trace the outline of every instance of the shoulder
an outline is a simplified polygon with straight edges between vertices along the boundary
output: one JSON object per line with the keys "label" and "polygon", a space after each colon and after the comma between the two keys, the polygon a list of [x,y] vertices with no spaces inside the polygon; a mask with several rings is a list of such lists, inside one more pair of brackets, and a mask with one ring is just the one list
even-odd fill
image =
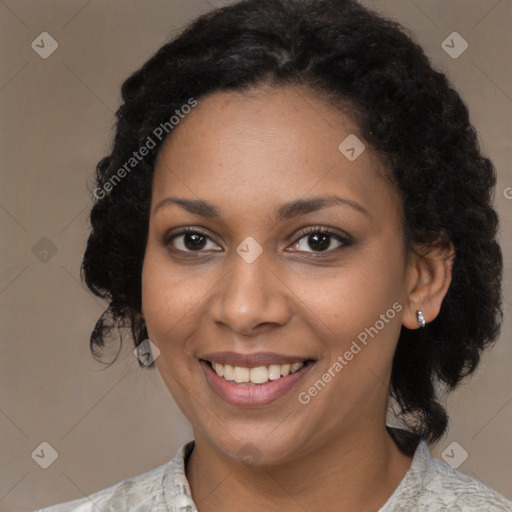
{"label": "shoulder", "polygon": [[397,512],[413,510],[423,512],[431,512],[449,510],[464,512],[512,512],[512,502],[480,481],[456,470],[444,462],[431,457],[428,446],[425,441],[421,441],[416,450],[410,469],[386,505],[379,512]]}
{"label": "shoulder", "polygon": [[505,512],[512,512],[512,502],[508,500],[503,496],[480,481],[456,470],[446,463],[434,458],[429,458],[428,471],[425,481],[425,488],[426,496],[435,497],[442,506],[450,507],[450,510],[470,511]]}
{"label": "shoulder", "polygon": [[103,512],[111,512],[123,510],[134,512],[150,510],[156,512],[169,512],[171,505],[183,500],[184,486],[188,488],[184,470],[184,458],[191,450],[193,446],[193,441],[181,446],[176,455],[170,462],[133,477],[121,481],[111,486],[88,495],[84,497],[39,510],[35,512],[95,512],[99,510]]}
{"label": "shoulder", "polygon": [[[91,512],[99,510],[106,512],[112,510],[121,510],[121,506],[132,504],[141,505],[143,501],[147,510],[153,510],[151,506],[158,496],[164,474],[165,474],[167,465],[164,465],[141,474],[121,481],[107,488],[100,490],[82,498],[52,506],[37,512]],[[131,510],[129,507],[125,510]]]}

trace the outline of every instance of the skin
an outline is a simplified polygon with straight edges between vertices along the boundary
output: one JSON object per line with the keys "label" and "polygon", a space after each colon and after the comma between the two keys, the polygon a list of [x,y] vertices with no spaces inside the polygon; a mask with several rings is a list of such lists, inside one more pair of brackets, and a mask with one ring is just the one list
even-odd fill
{"label": "skin", "polygon": [[[155,169],[149,230],[142,276],[142,308],[150,338],[162,351],[155,363],[167,387],[194,429],[195,448],[185,466],[194,501],[200,512],[245,510],[376,511],[386,502],[410,467],[411,458],[402,454],[384,428],[392,360],[401,327],[418,328],[415,312],[420,308],[429,322],[436,317],[451,280],[451,247],[435,247],[424,258],[404,249],[402,204],[396,190],[382,178],[384,167],[369,144],[357,160],[349,161],[337,148],[350,133],[362,137],[354,121],[328,104],[313,91],[289,86],[280,89],[260,88],[244,93],[220,92],[201,98],[197,107],[181,121],[161,147]],[[224,350],[243,352],[268,351],[312,357],[317,361],[294,389],[269,405],[250,409],[227,404],[209,387],[198,359],[204,353]],[[374,324],[397,301],[403,308],[307,405],[297,399],[298,392],[308,390],[350,347],[359,334]],[[358,203],[367,213],[339,204],[276,223],[272,213],[284,202],[324,194],[336,194]],[[223,214],[219,219],[206,218],[171,203],[154,210],[161,201],[170,196],[204,200],[214,204]],[[345,245],[332,236],[325,241],[326,252],[300,229],[310,226],[349,233],[354,243]],[[249,264],[235,250],[249,236],[257,241],[263,252]],[[197,249],[187,234],[165,244],[163,239],[187,226],[198,228],[207,234]],[[257,447],[259,459],[250,467],[241,458],[249,442]]]}

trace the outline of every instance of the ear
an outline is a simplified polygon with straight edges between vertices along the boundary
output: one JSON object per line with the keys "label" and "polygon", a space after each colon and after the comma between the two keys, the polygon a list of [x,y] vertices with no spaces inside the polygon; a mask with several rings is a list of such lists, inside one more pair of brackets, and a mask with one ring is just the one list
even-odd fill
{"label": "ear", "polygon": [[407,278],[408,294],[404,309],[402,320],[403,325],[409,329],[416,329],[420,327],[417,320],[416,311],[421,310],[427,323],[435,319],[439,313],[444,298],[452,281],[452,269],[455,256],[455,251],[452,243],[443,236],[440,236],[437,242],[430,246],[416,245],[410,255],[407,270]]}

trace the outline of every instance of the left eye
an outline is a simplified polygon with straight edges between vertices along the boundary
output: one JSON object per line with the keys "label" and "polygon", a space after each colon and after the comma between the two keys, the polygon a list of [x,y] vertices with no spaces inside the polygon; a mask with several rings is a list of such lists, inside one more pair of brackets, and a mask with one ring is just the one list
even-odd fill
{"label": "left eye", "polygon": [[[329,252],[334,250],[337,248],[329,248],[334,240],[339,244],[337,247],[350,245],[350,240],[347,238],[332,232],[315,229],[303,233],[303,234],[293,245],[294,249],[306,252]],[[312,251],[305,250],[306,246],[315,249]],[[304,240],[304,242],[300,241]]]}

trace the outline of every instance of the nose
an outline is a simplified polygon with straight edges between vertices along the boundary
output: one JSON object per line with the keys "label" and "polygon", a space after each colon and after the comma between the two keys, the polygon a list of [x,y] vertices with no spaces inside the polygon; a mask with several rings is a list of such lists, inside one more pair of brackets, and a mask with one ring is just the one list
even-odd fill
{"label": "nose", "polygon": [[250,264],[234,252],[232,267],[216,286],[209,312],[212,321],[219,325],[243,335],[252,336],[260,333],[264,330],[272,327],[283,326],[288,322],[290,317],[291,292],[284,282],[277,268],[272,268],[264,251]]}

